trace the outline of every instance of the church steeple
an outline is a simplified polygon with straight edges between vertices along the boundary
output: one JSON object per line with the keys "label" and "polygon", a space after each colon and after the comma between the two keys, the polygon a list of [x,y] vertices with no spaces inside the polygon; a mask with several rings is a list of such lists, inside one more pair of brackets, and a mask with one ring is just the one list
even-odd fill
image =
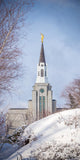
{"label": "church steeple", "polygon": [[47,65],[45,59],[44,49],[43,42],[44,36],[45,35],[41,34],[41,44],[42,42],[41,46],[41,50],[40,54],[39,63],[37,66],[37,78],[36,83],[48,83],[48,78],[47,69]]}
{"label": "church steeple", "polygon": [[46,64],[45,58],[44,49],[43,42],[42,42],[40,55],[39,64],[39,66],[41,62],[42,63]]}

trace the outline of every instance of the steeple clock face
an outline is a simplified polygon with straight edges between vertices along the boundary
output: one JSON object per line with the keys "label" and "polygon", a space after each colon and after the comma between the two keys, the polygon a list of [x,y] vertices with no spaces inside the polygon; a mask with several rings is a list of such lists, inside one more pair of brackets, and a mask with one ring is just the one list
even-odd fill
{"label": "steeple clock face", "polygon": [[40,91],[42,93],[44,93],[44,89],[41,88]]}

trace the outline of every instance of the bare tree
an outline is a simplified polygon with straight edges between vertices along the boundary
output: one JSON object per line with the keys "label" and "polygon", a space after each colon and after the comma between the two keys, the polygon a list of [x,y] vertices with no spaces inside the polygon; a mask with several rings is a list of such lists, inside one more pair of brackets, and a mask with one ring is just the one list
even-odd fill
{"label": "bare tree", "polygon": [[17,41],[19,41],[19,31],[20,29],[23,25],[23,23],[26,18],[28,13],[32,7],[33,5],[33,1],[35,0],[0,0],[0,96],[4,91],[8,91],[10,90],[12,85],[12,81],[19,75],[20,67],[20,60],[19,58],[21,54],[21,52],[18,47],[17,45]]}
{"label": "bare tree", "polygon": [[0,138],[3,136],[5,136],[5,116],[2,111],[0,114]]}
{"label": "bare tree", "polygon": [[66,87],[62,94],[62,98],[63,96],[65,98],[67,103],[65,104],[68,105],[69,105],[71,109],[72,108],[80,107],[80,79],[75,79],[70,85]]}

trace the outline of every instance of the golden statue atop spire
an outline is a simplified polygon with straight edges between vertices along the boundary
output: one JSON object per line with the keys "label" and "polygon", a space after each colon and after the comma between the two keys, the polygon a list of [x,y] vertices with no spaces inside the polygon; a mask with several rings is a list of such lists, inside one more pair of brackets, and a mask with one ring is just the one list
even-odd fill
{"label": "golden statue atop spire", "polygon": [[43,44],[43,42],[44,36],[41,32],[41,40]]}

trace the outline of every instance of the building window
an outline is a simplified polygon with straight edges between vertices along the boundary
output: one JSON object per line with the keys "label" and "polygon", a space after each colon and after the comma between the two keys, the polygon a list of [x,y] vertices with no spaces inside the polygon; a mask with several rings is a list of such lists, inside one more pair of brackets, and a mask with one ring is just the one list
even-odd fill
{"label": "building window", "polygon": [[41,118],[42,114],[42,107],[41,96],[39,98],[39,118]]}
{"label": "building window", "polygon": [[45,115],[45,96],[40,96],[39,99],[39,118],[43,118]]}
{"label": "building window", "polygon": [[46,70],[45,72],[45,77],[46,75]]}
{"label": "building window", "polygon": [[45,96],[43,96],[43,118],[45,115]]}
{"label": "building window", "polygon": [[44,93],[44,89],[41,88],[40,91],[42,93]]}
{"label": "building window", "polygon": [[44,75],[44,71],[45,70],[41,69],[41,77],[45,76]]}

